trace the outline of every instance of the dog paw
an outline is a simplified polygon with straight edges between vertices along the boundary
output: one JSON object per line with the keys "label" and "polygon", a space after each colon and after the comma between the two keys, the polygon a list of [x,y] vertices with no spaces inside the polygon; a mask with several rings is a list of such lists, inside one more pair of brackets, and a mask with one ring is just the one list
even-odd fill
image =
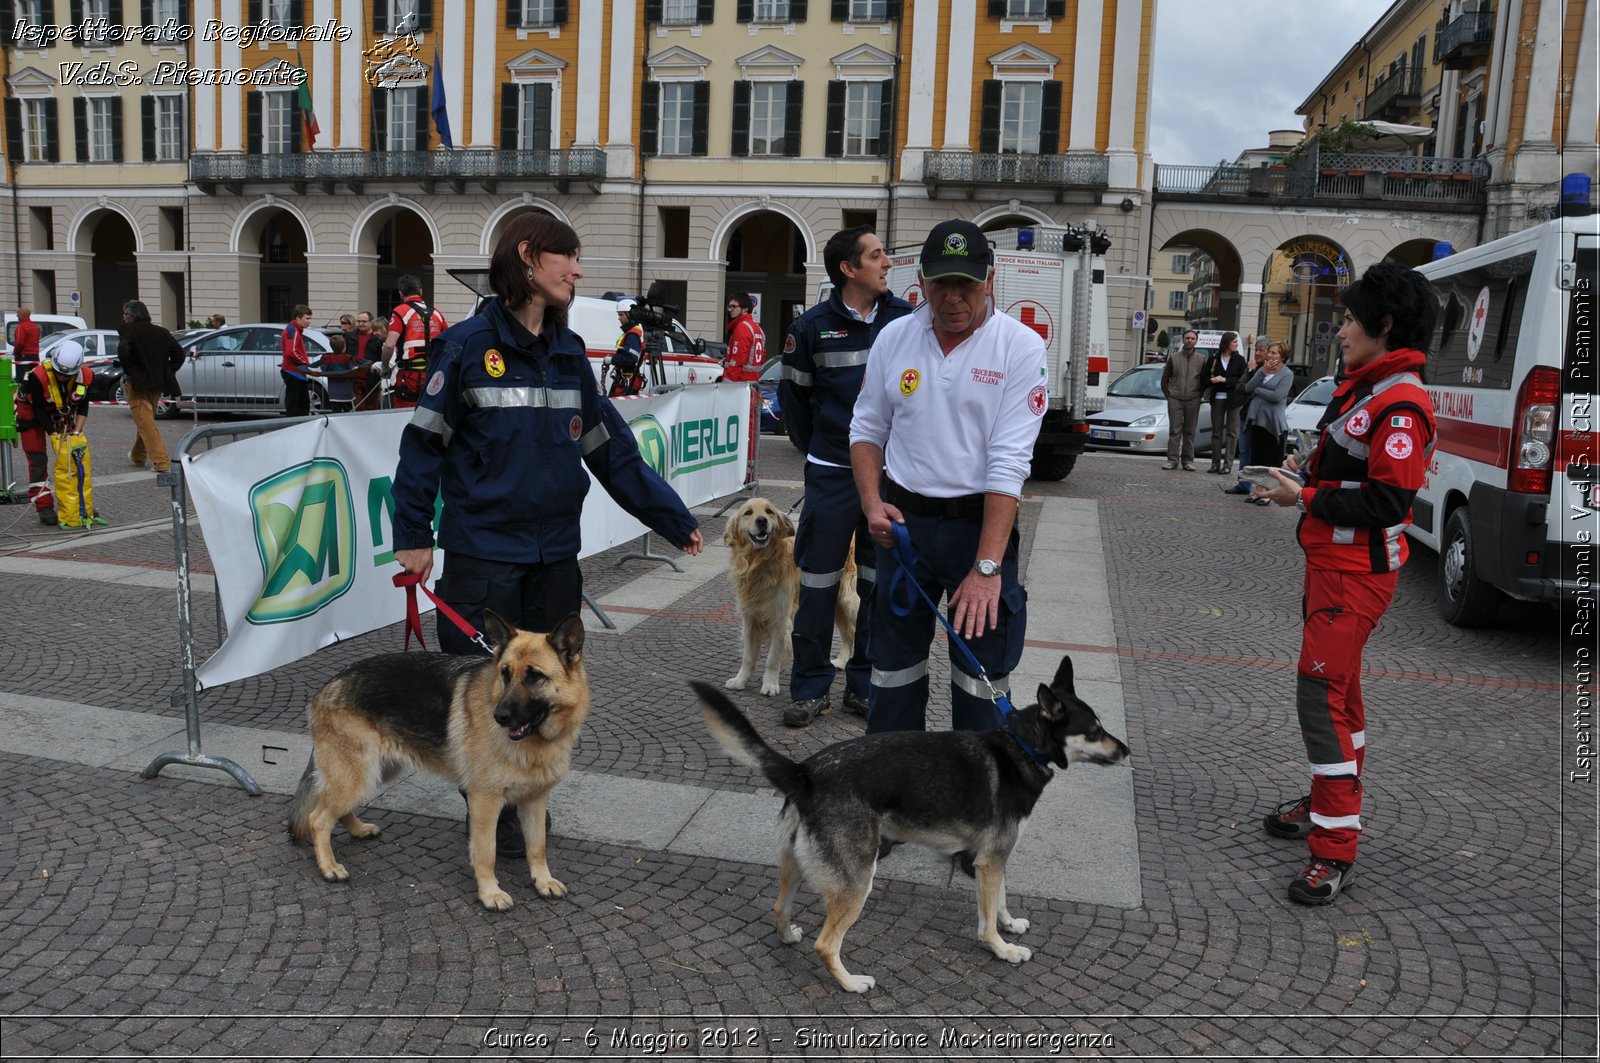
{"label": "dog paw", "polygon": [[760,692],[763,696],[773,696],[779,693],[781,686],[781,680],[764,680],[761,685]]}
{"label": "dog paw", "polygon": [[333,882],[347,881],[350,877],[348,870],[341,864],[334,863],[327,867],[320,869],[323,877],[326,881]]}
{"label": "dog paw", "polygon": [[786,944],[794,944],[800,942],[803,937],[803,931],[801,927],[797,925],[791,924],[784,930],[780,932],[780,940]]}
{"label": "dog paw", "polygon": [[1024,946],[1001,942],[990,946],[997,957],[1011,964],[1019,964],[1031,959],[1031,950]]}
{"label": "dog paw", "polygon": [[508,893],[497,886],[489,889],[479,888],[479,899],[485,908],[494,911],[502,911],[507,910],[513,906],[514,900]]}
{"label": "dog paw", "polygon": [[872,976],[858,975],[848,975],[839,979],[839,983],[846,991],[859,994],[864,993],[875,986],[875,980]]}
{"label": "dog paw", "polygon": [[1003,914],[999,920],[1001,929],[1012,934],[1021,934],[1027,932],[1031,925],[1029,920],[1022,918],[1012,918]]}
{"label": "dog paw", "polygon": [[535,879],[535,888],[540,896],[546,898],[559,898],[567,895],[567,887],[560,881],[551,877],[547,877],[540,879]]}
{"label": "dog paw", "polygon": [[354,839],[363,840],[375,838],[381,836],[381,828],[374,824],[364,822],[349,830],[350,836]]}
{"label": "dog paw", "polygon": [[747,684],[748,677],[741,674],[730,678],[724,684],[724,688],[730,690],[744,690]]}

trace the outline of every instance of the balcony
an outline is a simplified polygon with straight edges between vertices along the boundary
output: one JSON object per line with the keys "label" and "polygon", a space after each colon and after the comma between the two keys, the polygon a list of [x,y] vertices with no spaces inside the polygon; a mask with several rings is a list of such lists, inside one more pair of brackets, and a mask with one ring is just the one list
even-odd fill
{"label": "balcony", "polygon": [[924,156],[923,179],[935,196],[941,186],[953,186],[972,199],[978,187],[1005,187],[1028,186],[1053,189],[1058,203],[1066,191],[1103,191],[1109,186],[1109,160],[1106,156],[1090,153],[1077,153],[1062,155],[1038,155],[1007,153],[977,153],[966,151],[932,151]]}
{"label": "balcony", "polygon": [[1450,212],[1472,212],[1484,205],[1490,168],[1485,160],[1374,154],[1322,153],[1312,150],[1294,166],[1264,168],[1233,165],[1187,166],[1157,165],[1155,195],[1160,199],[1218,202],[1254,200],[1265,203],[1320,203],[1331,207],[1358,202],[1365,208],[1429,209]]}
{"label": "balcony", "polygon": [[1423,68],[1400,66],[1379,77],[1366,97],[1364,111],[1364,118],[1397,121],[1413,114],[1421,107]]}
{"label": "balcony", "polygon": [[1475,12],[1465,12],[1438,30],[1435,38],[1434,61],[1446,69],[1461,70],[1476,66],[1489,53],[1492,41],[1494,21],[1493,12],[1485,5]]}
{"label": "balcony", "polygon": [[549,181],[565,194],[573,181],[583,182],[596,193],[607,169],[604,152],[596,147],[559,150],[512,150],[478,149],[422,151],[317,151],[295,154],[254,155],[207,153],[190,156],[188,178],[204,192],[212,195],[219,189],[241,195],[248,183],[288,183],[299,193],[315,186],[329,195],[341,190],[360,194],[368,183],[414,181],[430,192],[441,186],[463,193],[469,181],[492,193],[502,181]]}

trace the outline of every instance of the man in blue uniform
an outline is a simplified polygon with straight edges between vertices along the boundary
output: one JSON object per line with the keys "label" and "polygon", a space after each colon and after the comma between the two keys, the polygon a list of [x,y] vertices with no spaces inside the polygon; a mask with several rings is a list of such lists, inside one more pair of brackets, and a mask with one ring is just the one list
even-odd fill
{"label": "man in blue uniform", "polygon": [[835,290],[827,300],[804,313],[791,328],[784,344],[780,402],[789,439],[806,457],[804,503],[794,548],[802,582],[792,638],[791,703],[783,722],[801,728],[829,709],[828,693],[836,672],[829,657],[839,584],[854,535],[860,603],[854,645],[846,668],[845,711],[865,717],[870,686],[867,640],[875,588],[875,549],[868,535],[850,464],[849,428],[871,346],[883,326],[911,312],[911,305],[888,292],[889,259],[881,242],[868,225],[837,232],[824,247],[824,265]]}

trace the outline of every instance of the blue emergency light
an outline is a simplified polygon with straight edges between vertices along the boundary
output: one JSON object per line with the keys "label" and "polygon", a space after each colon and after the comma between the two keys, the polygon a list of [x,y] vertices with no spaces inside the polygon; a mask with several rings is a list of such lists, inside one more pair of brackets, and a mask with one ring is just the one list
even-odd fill
{"label": "blue emergency light", "polygon": [[1454,253],[1453,244],[1447,241],[1438,241],[1433,244],[1432,261],[1438,261],[1448,257]]}
{"label": "blue emergency light", "polygon": [[1570,173],[1563,177],[1561,185],[1561,198],[1560,209],[1562,216],[1586,216],[1592,213],[1591,192],[1591,180],[1588,175],[1581,173]]}

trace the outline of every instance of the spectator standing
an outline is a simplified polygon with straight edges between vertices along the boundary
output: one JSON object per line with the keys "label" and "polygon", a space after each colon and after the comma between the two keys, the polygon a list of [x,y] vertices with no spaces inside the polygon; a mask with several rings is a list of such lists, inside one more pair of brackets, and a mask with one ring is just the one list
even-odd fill
{"label": "spectator standing", "polygon": [[355,368],[343,334],[337,333],[329,337],[330,352],[322,357],[319,372],[324,377],[330,412],[351,412],[354,408]]}
{"label": "spectator standing", "polygon": [[766,351],[764,333],[752,314],[754,300],[748,292],[730,294],[727,305],[730,322],[726,355],[723,360],[725,381],[738,382],[751,382],[758,379],[765,361]]}
{"label": "spectator standing", "polygon": [[839,586],[852,545],[857,562],[856,589],[860,600],[854,644],[849,651],[843,706],[848,713],[866,717],[871,687],[871,666],[866,650],[876,589],[876,557],[850,464],[850,428],[856,400],[861,391],[872,345],[885,326],[912,312],[909,304],[888,292],[889,259],[881,241],[869,225],[837,232],[824,246],[824,264],[834,289],[829,298],[797,319],[785,339],[779,388],[785,428],[793,445],[805,456],[804,502],[794,547],[801,583],[792,639],[790,694],[793,701],[783,717],[788,726],[803,727],[830,708],[828,696],[836,671],[829,658]]}
{"label": "spectator standing", "polygon": [[[1275,468],[1282,464],[1284,456],[1284,437],[1287,432],[1286,406],[1293,383],[1292,373],[1283,363],[1281,344],[1272,344],[1267,351],[1263,367],[1254,373],[1243,388],[1250,397],[1248,410],[1244,419],[1250,438],[1251,464]],[[1257,498],[1246,498],[1259,504],[1268,504]]]}
{"label": "spectator standing", "polygon": [[32,319],[30,306],[19,306],[17,313],[18,320],[14,328],[12,339],[12,354],[14,365],[14,378],[19,380],[39,363],[39,348],[41,333],[39,326]]}
{"label": "spectator standing", "polygon": [[395,362],[396,350],[400,350],[399,367],[393,386],[393,403],[396,408],[416,406],[427,374],[429,344],[446,330],[448,324],[443,314],[426,302],[420,280],[411,274],[399,277],[398,286],[403,299],[391,312],[382,355],[385,374]]}
{"label": "spectator standing", "polygon": [[[395,558],[405,572],[427,579],[433,567],[435,500],[443,496],[436,541],[446,554],[437,593],[470,623],[481,629],[486,608],[522,628],[546,633],[581,606],[580,519],[591,475],[624,510],[691,556],[704,548],[697,522],[668,484],[645,463],[630,428],[609,400],[599,394],[584,344],[565,324],[581,271],[577,233],[549,216],[528,214],[507,222],[491,259],[489,281],[497,299],[444,336],[414,416],[403,431],[393,487]],[[447,652],[474,654],[482,651],[442,616],[438,621],[439,646]],[[502,816],[497,832],[501,855],[517,855],[524,847],[515,816]]]}
{"label": "spectator standing", "polygon": [[[1267,351],[1271,345],[1271,341],[1263,335],[1255,341],[1252,364],[1246,371],[1244,380],[1248,381],[1252,375],[1264,365]],[[1249,434],[1241,422],[1238,443],[1239,468],[1252,464],[1250,449]],[[1241,478],[1234,486],[1222,489],[1224,494],[1250,496],[1253,486],[1251,482]],[[1241,421],[1250,397],[1241,383],[1236,395],[1241,413]]]}
{"label": "spectator standing", "polygon": [[138,433],[128,456],[134,466],[143,468],[147,459],[158,474],[170,470],[170,459],[155,419],[155,413],[163,395],[177,397],[182,394],[175,372],[185,359],[182,349],[170,332],[152,321],[148,308],[140,300],[129,300],[123,306],[123,322],[119,330],[118,359],[124,371],[124,392]]}
{"label": "spectator standing", "polygon": [[[877,552],[878,583],[870,634],[872,677],[868,732],[924,729],[929,690],[928,655],[936,621],[928,604],[915,594],[905,617],[891,609],[889,589],[897,566],[891,525],[904,524],[917,557],[913,578],[935,603],[948,594],[952,622],[1000,693],[1009,689],[1008,676],[1020,660],[1026,625],[1026,591],[1018,581],[1017,507],[1047,403],[1043,379],[1047,369],[1045,344],[1037,332],[996,309],[993,303],[993,254],[982,231],[972,222],[957,219],[934,226],[921,250],[919,280],[928,297],[924,306],[884,327],[874,344],[850,428],[852,466],[862,508]],[[987,688],[969,670],[971,666],[951,642],[950,667],[953,727],[964,730],[991,730],[999,720]]]}
{"label": "spectator standing", "polygon": [[1208,385],[1204,375],[1206,360],[1196,348],[1198,336],[1194,330],[1185,330],[1180,349],[1171,355],[1163,366],[1161,377],[1161,388],[1167,399],[1169,435],[1167,461],[1162,468],[1172,470],[1181,467],[1183,471],[1194,471],[1194,445],[1202,397]]}
{"label": "spectator standing", "polygon": [[1242,385],[1245,373],[1245,361],[1238,349],[1239,344],[1237,332],[1224,332],[1218,351],[1208,359],[1204,372],[1211,398],[1211,462],[1208,472],[1221,475],[1230,472],[1239,430]]}
{"label": "spectator standing", "polygon": [[1368,738],[1360,680],[1365,643],[1391,603],[1409,548],[1404,529],[1410,522],[1413,498],[1422,484],[1436,437],[1432,404],[1419,375],[1427,359],[1422,347],[1432,334],[1438,304],[1430,284],[1415,270],[1385,260],[1343,291],[1344,323],[1338,334],[1345,371],[1323,416],[1319,440],[1307,464],[1304,487],[1293,476],[1277,473],[1278,486],[1261,494],[1265,501],[1302,510],[1296,536],[1307,559],[1302,600],[1303,638],[1297,671],[1296,706],[1311,773],[1310,795],[1284,804],[1263,819],[1269,836],[1307,840],[1311,861],[1288,885],[1290,900],[1309,905],[1330,904],[1349,883],[1361,831],[1362,781]]}
{"label": "spectator standing", "polygon": [[281,337],[282,357],[280,372],[285,386],[285,417],[308,416],[310,411],[308,374],[310,365],[303,331],[310,326],[312,311],[307,305],[299,304],[294,309],[290,323],[284,329]]}
{"label": "spectator standing", "polygon": [[356,313],[354,331],[346,337],[346,349],[351,358],[352,368],[358,371],[354,379],[355,410],[377,409],[382,388],[376,376],[381,370],[384,337],[374,330],[374,320],[371,312],[363,310]]}

